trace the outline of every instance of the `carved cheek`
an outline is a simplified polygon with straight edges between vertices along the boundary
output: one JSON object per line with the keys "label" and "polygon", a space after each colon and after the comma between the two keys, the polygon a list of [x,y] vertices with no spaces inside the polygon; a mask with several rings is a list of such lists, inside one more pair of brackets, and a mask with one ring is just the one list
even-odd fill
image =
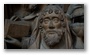
{"label": "carved cheek", "polygon": [[59,22],[55,24],[55,28],[57,29],[61,28],[61,26],[60,22]]}
{"label": "carved cheek", "polygon": [[44,22],[42,25],[45,30],[47,30],[49,26],[49,23],[45,24]]}

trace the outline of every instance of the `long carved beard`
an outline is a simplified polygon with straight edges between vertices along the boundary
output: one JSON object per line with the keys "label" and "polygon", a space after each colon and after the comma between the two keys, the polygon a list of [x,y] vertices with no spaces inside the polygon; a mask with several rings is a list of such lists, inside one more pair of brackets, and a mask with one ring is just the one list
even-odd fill
{"label": "long carved beard", "polygon": [[45,43],[49,46],[54,46],[54,45],[59,43],[61,38],[63,34],[64,33],[60,30],[49,30],[44,33],[44,37]]}

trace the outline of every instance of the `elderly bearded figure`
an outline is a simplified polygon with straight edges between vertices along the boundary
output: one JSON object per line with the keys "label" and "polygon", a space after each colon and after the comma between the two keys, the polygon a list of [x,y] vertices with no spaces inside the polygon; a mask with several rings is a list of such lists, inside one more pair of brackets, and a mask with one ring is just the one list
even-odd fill
{"label": "elderly bearded figure", "polygon": [[34,30],[33,30],[31,35],[29,35],[31,36],[27,38],[23,38],[21,42],[20,42],[17,40],[13,38],[10,39],[12,39],[11,41],[5,40],[6,42],[11,43],[12,43],[23,48],[32,49],[79,49],[84,48],[83,45],[84,47],[83,43],[79,37],[75,36],[73,32],[72,32],[68,23],[68,20],[62,9],[57,5],[49,5],[45,7],[46,8],[42,10],[42,12],[37,16],[39,17],[35,19],[33,23],[34,23],[33,28],[34,26]]}
{"label": "elderly bearded figure", "polygon": [[[77,37],[72,38],[71,33],[69,27],[68,21],[62,9],[59,7],[55,5],[50,5],[46,7],[45,10],[44,9],[40,15],[40,17],[35,20],[36,24],[36,26],[33,32],[32,33],[30,44],[30,47],[28,48],[33,48],[48,49],[64,49],[79,48],[83,48],[83,44],[79,38]],[[76,42],[79,41],[79,44]],[[75,39],[77,40],[74,40]]]}

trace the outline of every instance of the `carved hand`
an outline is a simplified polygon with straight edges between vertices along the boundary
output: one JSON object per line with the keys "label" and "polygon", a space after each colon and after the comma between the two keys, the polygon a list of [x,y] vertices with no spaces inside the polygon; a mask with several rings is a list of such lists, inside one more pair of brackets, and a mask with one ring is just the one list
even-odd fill
{"label": "carved hand", "polygon": [[12,37],[8,35],[8,38],[11,40],[5,39],[3,40],[8,43],[13,44],[20,47],[22,46],[20,41],[16,40],[18,39],[12,38]]}

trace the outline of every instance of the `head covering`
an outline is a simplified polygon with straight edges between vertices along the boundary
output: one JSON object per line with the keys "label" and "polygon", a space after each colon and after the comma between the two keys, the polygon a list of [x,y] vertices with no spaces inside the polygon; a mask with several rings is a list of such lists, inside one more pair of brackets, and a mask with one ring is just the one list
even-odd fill
{"label": "head covering", "polygon": [[[41,39],[43,35],[42,33],[42,29],[40,25],[41,20],[43,15],[47,12],[51,13],[54,12],[57,14],[58,13],[60,16],[61,14],[62,12],[63,14],[63,16],[65,16],[63,11],[59,6],[53,5],[48,5],[40,14],[38,18],[35,19],[35,25],[34,23],[35,27],[32,33],[30,43],[30,47],[28,47],[32,49],[33,48],[38,49],[36,48],[40,48]],[[65,44],[67,49],[70,48],[72,48],[72,40],[69,28],[68,24],[67,19],[66,17],[63,17],[65,20],[65,25],[66,23],[65,27],[66,26],[64,30],[65,34],[64,33],[65,37]],[[60,14],[59,14],[59,13],[60,13]]]}

